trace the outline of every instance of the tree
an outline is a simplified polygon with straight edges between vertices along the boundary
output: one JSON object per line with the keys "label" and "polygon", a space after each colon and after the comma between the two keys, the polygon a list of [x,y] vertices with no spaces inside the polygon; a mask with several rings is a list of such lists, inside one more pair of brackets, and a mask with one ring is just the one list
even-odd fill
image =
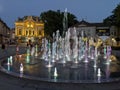
{"label": "tree", "polygon": [[112,16],[107,16],[109,17],[105,18],[103,22],[105,22],[103,23],[110,26],[115,24],[114,16],[115,17],[114,15],[110,15]]}
{"label": "tree", "polygon": [[[63,31],[63,22],[64,12],[60,12],[60,10],[55,11],[49,10],[45,12],[42,12],[40,16],[43,21],[44,21],[45,25],[45,35],[47,35],[48,37],[48,35],[52,37],[53,32],[57,32],[55,31],[59,30],[61,35]],[[68,27],[72,26],[78,22],[75,15],[72,14],[68,12],[67,16],[68,18]]]}
{"label": "tree", "polygon": [[113,13],[114,17],[115,25],[118,27],[120,27],[120,4],[118,4],[118,6],[114,9],[112,13]]}
{"label": "tree", "polygon": [[120,4],[118,4],[116,8],[112,11],[112,15],[111,15],[106,18],[105,18],[103,22],[108,25],[113,25],[117,27],[117,36],[119,36],[120,34]]}

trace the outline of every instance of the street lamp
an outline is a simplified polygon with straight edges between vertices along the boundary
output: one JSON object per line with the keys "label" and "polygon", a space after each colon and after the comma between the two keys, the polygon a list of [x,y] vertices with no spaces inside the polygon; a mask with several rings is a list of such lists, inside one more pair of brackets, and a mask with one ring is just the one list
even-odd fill
{"label": "street lamp", "polygon": [[112,47],[114,42],[115,44],[116,42],[115,38],[112,38]]}

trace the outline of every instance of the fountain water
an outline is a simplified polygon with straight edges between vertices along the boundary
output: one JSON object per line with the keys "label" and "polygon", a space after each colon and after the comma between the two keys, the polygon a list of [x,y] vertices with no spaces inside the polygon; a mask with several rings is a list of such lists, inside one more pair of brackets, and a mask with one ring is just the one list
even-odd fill
{"label": "fountain water", "polygon": [[23,71],[23,64],[21,62],[20,67],[20,73],[23,73],[24,69]]}
{"label": "fountain water", "polygon": [[38,45],[36,43],[35,50],[35,55],[37,58],[38,54]]}
{"label": "fountain water", "polygon": [[7,70],[10,71],[10,66],[13,65],[13,57],[11,56],[7,58]]}
{"label": "fountain water", "polygon": [[30,61],[30,49],[28,47],[26,57],[26,63],[29,63]]}
{"label": "fountain water", "polygon": [[106,60],[107,56],[107,50],[105,45],[104,47],[104,57]]}
{"label": "fountain water", "polygon": [[[71,81],[76,82],[82,82],[80,81],[87,82],[87,84],[90,80],[93,84],[93,82],[101,82],[101,79],[109,79],[110,75],[113,72],[110,72],[110,67],[115,65],[116,64],[112,65],[110,64],[112,63],[110,59],[111,53],[111,47],[109,46],[104,46],[102,51],[97,45],[96,47],[96,42],[95,42],[93,37],[88,37],[84,35],[84,31],[81,31],[81,35],[78,35],[76,28],[70,29],[66,29],[67,27],[67,10],[66,10],[64,15],[64,17],[65,15],[63,24],[64,26],[64,31],[62,36],[60,36],[60,34],[59,30],[53,33],[53,40],[51,41],[45,38],[42,39],[42,43],[40,51],[40,54],[38,50],[39,49],[37,45],[30,51],[29,47],[27,50],[27,54],[25,56],[20,56],[21,59],[24,59],[22,60],[17,60],[12,62],[12,57],[8,58],[7,64],[10,71],[10,64],[12,67],[18,68],[18,63],[20,66],[18,70],[19,70],[21,75],[28,73],[28,75],[35,76],[34,78],[42,78],[42,80],[54,81],[53,80],[53,78],[55,82],[60,81],[67,82]],[[116,65],[116,70],[119,70],[117,66]],[[24,65],[25,68],[23,68],[23,63]],[[102,73],[101,71],[105,72],[106,73]],[[32,57],[36,56],[35,57],[35,58]],[[33,70],[32,72],[30,71]],[[103,50],[103,54],[102,52]]]}
{"label": "fountain water", "polygon": [[57,68],[55,66],[54,73],[54,77],[58,77]]}
{"label": "fountain water", "polygon": [[[58,30],[54,35],[53,33],[53,42],[45,38],[41,41],[46,42],[42,44],[41,54],[39,54],[36,56],[34,54],[30,54],[36,51],[34,48],[34,50],[30,52],[30,49],[27,49],[27,53],[25,56],[20,56],[21,60],[11,61],[9,60],[14,60],[14,57],[9,57],[6,65],[7,65],[6,70],[11,71],[12,69],[15,70],[20,64],[20,66],[18,69],[20,73],[19,72],[21,78],[22,76],[23,78],[24,74],[28,73],[30,74],[26,74],[29,75],[33,76],[36,75],[37,78],[45,78],[45,80],[48,79],[48,81],[52,81],[56,82],[61,81],[65,82],[63,81],[84,82],[90,82],[88,81],[95,82],[100,82],[104,79],[106,79],[107,82],[111,75],[110,67],[114,65],[110,63],[112,63],[110,60],[111,50],[110,48],[112,47],[107,47],[105,51],[106,53],[101,54],[102,50],[97,48],[97,47],[92,46],[89,42],[89,39],[85,40],[84,39],[83,37],[77,36],[77,33],[75,27],[74,30],[74,35],[72,36],[69,28],[68,31],[67,30],[65,37],[61,37]],[[36,73],[34,74],[35,73],[29,73],[31,69],[30,69],[31,67],[33,71],[31,71]],[[25,68],[23,68],[23,63],[24,65]],[[102,73],[101,70],[104,72],[106,73]],[[103,57],[106,56],[106,59]],[[35,56],[35,58],[31,58],[34,57]],[[12,68],[16,67],[15,68],[15,69]]]}
{"label": "fountain water", "polygon": [[98,70],[97,76],[100,77],[101,77],[101,71],[99,67]]}
{"label": "fountain water", "polygon": [[101,69],[99,67],[97,73],[98,80],[99,84],[101,81]]}
{"label": "fountain water", "polygon": [[9,59],[10,61],[11,66],[13,63],[13,57],[11,55]]}
{"label": "fountain water", "polygon": [[34,56],[35,54],[35,47],[33,46],[31,50],[31,56]]}
{"label": "fountain water", "polygon": [[[94,60],[96,64],[97,60],[95,59],[100,55],[100,51],[98,51],[97,47],[93,48],[91,48],[91,46],[88,41],[90,40],[88,39],[89,40],[84,40],[83,37],[85,35],[82,35],[82,37],[77,36],[77,33],[75,27],[72,34],[74,35],[71,35],[70,30],[69,28],[68,31],[66,33],[64,38],[61,38],[60,33],[59,35],[59,30],[56,31],[56,37],[54,33],[53,35],[53,40],[55,41],[51,42],[49,40],[45,39],[45,41],[44,45],[41,46],[44,46],[45,44],[45,47],[43,51],[42,58],[42,60],[43,58],[46,62],[47,60],[50,67],[52,62],[56,62],[56,61],[61,63],[65,63],[71,61],[74,63],[78,63],[82,61],[86,63],[87,63],[91,60]],[[104,48],[104,51],[104,55],[106,56],[107,54],[105,52],[106,52]]]}
{"label": "fountain water", "polygon": [[10,58],[8,58],[7,61],[7,65],[10,65]]}
{"label": "fountain water", "polygon": [[68,21],[67,12],[67,8],[66,8],[64,13],[63,22],[63,33],[62,37],[65,37],[65,34],[68,29]]}

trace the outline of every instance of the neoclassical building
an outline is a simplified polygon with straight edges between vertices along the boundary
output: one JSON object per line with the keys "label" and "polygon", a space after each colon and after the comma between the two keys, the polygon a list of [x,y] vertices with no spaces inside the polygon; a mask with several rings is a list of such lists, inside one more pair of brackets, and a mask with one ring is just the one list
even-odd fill
{"label": "neoclassical building", "polygon": [[25,43],[29,41],[34,42],[40,42],[40,41],[44,36],[44,24],[38,17],[34,16],[26,16],[22,18],[18,18],[18,19],[15,23],[15,36],[19,44],[20,43]]}

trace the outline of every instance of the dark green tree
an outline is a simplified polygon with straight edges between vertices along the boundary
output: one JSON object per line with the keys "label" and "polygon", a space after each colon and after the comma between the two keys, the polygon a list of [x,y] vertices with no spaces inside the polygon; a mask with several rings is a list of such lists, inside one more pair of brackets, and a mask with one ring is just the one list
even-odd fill
{"label": "dark green tree", "polygon": [[[61,35],[63,31],[63,22],[64,12],[60,12],[60,10],[55,11],[51,10],[44,12],[41,13],[40,18],[44,21],[45,25],[45,35],[48,36],[52,36],[53,32],[57,32],[55,31],[59,30]],[[68,27],[72,26],[78,22],[75,15],[72,14],[68,12],[67,16],[68,18]]]}
{"label": "dark green tree", "polygon": [[108,25],[112,25],[116,26],[117,30],[117,36],[120,36],[120,4],[118,4],[116,8],[112,11],[112,15],[109,16],[103,20],[104,23]]}
{"label": "dark green tree", "polygon": [[114,22],[117,27],[120,27],[120,4],[118,4],[118,5],[113,11],[114,21],[116,22]]}

